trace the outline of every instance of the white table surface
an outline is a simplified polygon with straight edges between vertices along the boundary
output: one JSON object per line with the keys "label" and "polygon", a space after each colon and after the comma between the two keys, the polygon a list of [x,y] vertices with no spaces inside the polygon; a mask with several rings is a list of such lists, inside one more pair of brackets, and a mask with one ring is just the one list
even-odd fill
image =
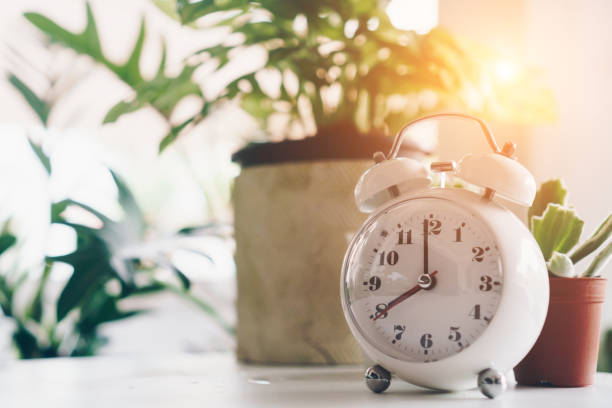
{"label": "white table surface", "polygon": [[172,407],[219,407],[223,408],[258,407],[369,407],[448,407],[469,406],[538,408],[561,407],[612,407],[612,374],[598,373],[595,386],[583,388],[567,388],[511,387],[500,399],[487,400],[476,390],[456,393],[445,393],[426,390],[408,384],[394,378],[390,388],[383,394],[373,394],[366,389],[362,379],[363,368],[354,366],[324,367],[268,367],[237,364],[232,354],[209,354],[191,355],[183,354],[154,358],[149,356],[54,359],[8,362],[0,366],[0,408],[59,407],[65,408]]}

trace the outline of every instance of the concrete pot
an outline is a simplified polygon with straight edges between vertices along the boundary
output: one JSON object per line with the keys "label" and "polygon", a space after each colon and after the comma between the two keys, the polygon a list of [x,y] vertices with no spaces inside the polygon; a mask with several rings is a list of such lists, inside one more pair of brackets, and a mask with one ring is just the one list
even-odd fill
{"label": "concrete pot", "polygon": [[388,151],[391,141],[387,138],[359,138],[352,135],[350,137],[314,138],[304,140],[251,146],[235,155],[234,159],[242,164],[242,171],[235,181],[233,196],[235,216],[236,259],[238,292],[237,354],[240,361],[262,363],[341,364],[360,363],[363,358],[359,347],[347,327],[340,304],[339,285],[342,260],[350,239],[366,217],[355,207],[353,190],[361,174],[373,164],[372,155],[377,150]]}

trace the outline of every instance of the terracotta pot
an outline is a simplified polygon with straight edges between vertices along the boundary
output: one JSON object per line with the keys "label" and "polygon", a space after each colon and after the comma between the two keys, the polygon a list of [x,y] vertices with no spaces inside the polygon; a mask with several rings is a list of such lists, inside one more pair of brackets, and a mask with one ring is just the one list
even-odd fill
{"label": "terracotta pot", "polygon": [[518,383],[524,385],[548,385],[564,387],[578,387],[592,385],[597,364],[602,306],[605,296],[606,278],[564,278],[550,277],[550,300],[547,317],[541,333],[534,346],[524,359],[513,369]]}
{"label": "terracotta pot", "polygon": [[[233,156],[242,165],[241,173],[235,181],[233,194],[238,294],[237,354],[240,361],[260,363],[301,363],[336,364],[359,363],[363,358],[359,347],[349,330],[342,312],[339,293],[341,265],[350,238],[367,216],[356,209],[352,191],[361,174],[372,165],[371,155],[377,150],[388,151],[391,139],[379,137],[358,137],[345,131],[335,135],[323,135],[302,140],[250,145]],[[423,155],[414,149],[405,149],[403,155]]]}

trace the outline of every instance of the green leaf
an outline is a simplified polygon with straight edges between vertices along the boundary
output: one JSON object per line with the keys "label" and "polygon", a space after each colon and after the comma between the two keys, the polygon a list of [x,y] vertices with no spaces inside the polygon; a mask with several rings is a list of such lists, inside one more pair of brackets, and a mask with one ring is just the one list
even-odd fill
{"label": "green leaf", "polygon": [[170,130],[168,134],[164,137],[160,143],[159,148],[160,155],[168,146],[174,142],[181,132],[187,126],[194,121],[194,118],[191,118],[177,126],[173,126]]}
{"label": "green leaf", "polygon": [[182,286],[184,290],[189,290],[191,285],[191,283],[189,279],[181,270],[174,266],[171,267],[173,271],[177,276],[181,282]]}
{"label": "green leaf", "polygon": [[162,53],[156,76],[158,78],[164,78],[165,76],[165,72],[167,57],[167,52],[166,43],[163,39],[162,42]]}
{"label": "green leaf", "polygon": [[249,0],[202,0],[195,1],[185,0],[177,0],[177,12],[183,24],[187,24],[194,21],[203,16],[216,12],[237,9],[247,7],[249,3]]}
{"label": "green leaf", "polygon": [[197,67],[196,65],[186,65],[177,77],[158,76],[152,80],[144,83],[136,89],[139,99],[143,100],[145,103],[149,103],[162,114],[166,118],[170,117],[176,105],[186,96],[193,95],[203,99],[200,87],[193,81],[192,76]]}
{"label": "green leaf", "polygon": [[148,295],[152,294],[157,293],[166,289],[166,287],[162,284],[158,282],[154,282],[152,283],[147,285],[135,287],[133,291],[130,295],[131,296],[135,296]]}
{"label": "green leaf", "polygon": [[109,110],[105,116],[103,120],[103,124],[113,123],[119,119],[119,117],[125,114],[133,112],[140,109],[145,105],[136,99],[129,101],[120,101]]}
{"label": "green leaf", "polygon": [[118,191],[118,201],[129,221],[136,221],[138,225],[140,225],[139,229],[145,225],[144,216],[139,206],[138,205],[134,196],[127,184],[119,174],[111,170],[110,171]]}
{"label": "green leaf", "polygon": [[179,17],[176,11],[176,0],[153,0],[153,2],[157,7],[159,9],[165,14],[174,20],[179,20]]}
{"label": "green leaf", "polygon": [[581,244],[578,248],[574,250],[571,256],[572,261],[576,263],[596,250],[605,243],[612,233],[612,213],[607,218],[597,229],[590,238]]}
{"label": "green leaf", "polygon": [[171,143],[175,141],[178,136],[187,128],[191,128],[201,122],[208,114],[209,110],[213,103],[211,102],[204,101],[203,106],[198,114],[188,119],[180,125],[172,127],[169,133],[164,137],[160,143],[159,149],[159,153],[162,153]]}
{"label": "green leaf", "polygon": [[113,106],[104,118],[104,123],[111,123],[116,121],[120,116],[140,109],[145,106],[150,105],[154,108],[167,119],[170,117],[176,105],[185,97],[189,95],[195,95],[201,98],[201,91],[198,85],[193,82],[191,77],[196,67],[194,66],[185,66],[180,74],[176,77],[166,77],[163,73],[165,63],[164,61],[165,57],[162,57],[157,76],[151,80],[146,80],[133,88],[136,92],[134,97],[127,101],[122,101]]}
{"label": "green leaf", "polygon": [[28,316],[33,320],[40,323],[42,319],[43,313],[43,297],[44,293],[51,270],[52,266],[52,262],[46,262],[44,268],[43,273],[38,283],[36,292],[34,297],[30,305],[26,314]]}
{"label": "green leaf", "polygon": [[29,359],[42,357],[39,348],[37,339],[31,331],[26,328],[23,324],[19,323],[18,322],[16,330],[13,332],[12,339],[14,344],[19,351],[20,357],[22,359]]}
{"label": "green leaf", "polygon": [[558,204],[550,203],[547,207],[542,216],[533,216],[531,223],[531,230],[535,239],[538,243],[546,261],[548,261],[552,255],[553,251],[565,254],[578,242],[584,223],[585,222],[576,215],[574,210],[562,206]]}
{"label": "green leaf", "polygon": [[584,273],[583,276],[584,277],[600,276],[600,271],[606,266],[612,256],[612,242],[610,242],[594,259],[591,264]]}
{"label": "green leaf", "polygon": [[186,227],[182,228],[177,232],[178,234],[193,235],[200,233],[200,234],[207,233],[211,233],[211,230],[214,236],[214,230],[224,225],[217,222],[212,222],[206,224]]}
{"label": "green leaf", "polygon": [[[104,260],[104,255],[98,257],[98,254],[92,253],[78,253],[70,258],[74,270],[69,280],[63,289],[57,302],[57,309],[56,313],[58,322],[65,318],[72,310],[83,305],[92,295],[96,291],[102,289],[104,283],[115,275],[108,262]],[[63,261],[58,258],[57,261]]]}
{"label": "green leaf", "polygon": [[52,41],[61,43],[80,53],[92,56],[96,60],[102,62],[106,61],[103,56],[95,21],[89,2],[86,2],[86,8],[87,22],[84,31],[78,34],[72,33],[57,24],[48,18],[38,13],[28,12],[23,15],[31,23],[50,37]]}
{"label": "green leaf", "polygon": [[77,324],[80,331],[85,334],[89,334],[95,332],[100,324],[120,320],[131,317],[144,312],[144,310],[136,310],[122,311],[118,306],[118,298],[110,295],[104,291],[97,291],[82,308]]}
{"label": "green leaf", "polygon": [[266,117],[274,111],[273,102],[270,98],[263,96],[250,93],[242,96],[240,106],[243,110],[252,116],[257,119],[261,119]]}
{"label": "green leaf", "polygon": [[145,37],[145,21],[143,17],[140,27],[139,34],[129,58],[125,64],[119,68],[121,73],[119,76],[128,84],[138,84],[142,82],[143,78],[140,72],[140,60]]}
{"label": "green leaf", "polygon": [[124,82],[134,89],[136,96],[130,100],[117,103],[107,114],[104,119],[104,123],[114,122],[122,115],[135,111],[149,104],[167,119],[170,117],[178,102],[188,95],[202,96],[200,88],[191,78],[197,66],[186,64],[177,77],[171,77],[164,74],[166,62],[166,49],[163,43],[162,55],[156,76],[150,80],[145,79],[140,71],[140,61],[146,35],[145,20],[141,20],[139,33],[129,57],[125,63],[117,63],[112,61],[103,54],[94,17],[88,2],[87,5],[87,24],[85,30],[80,33],[73,33],[63,28],[45,16],[35,13],[25,13],[25,17],[38,28],[49,36],[52,41],[61,43],[79,53],[90,56],[97,62],[105,66]]}
{"label": "green leaf", "polygon": [[139,34],[129,58],[124,64],[117,64],[112,62],[104,56],[97,29],[95,20],[90,5],[87,1],[86,6],[87,22],[84,31],[80,33],[73,33],[63,28],[48,18],[38,13],[25,13],[24,16],[34,25],[50,37],[51,40],[65,45],[79,53],[88,55],[98,62],[104,65],[113,72],[121,79],[129,85],[134,86],[140,84],[143,80],[139,70],[139,63],[145,35],[145,27],[144,20],[142,20]]}
{"label": "green leaf", "polygon": [[50,104],[40,98],[22,81],[14,74],[10,73],[8,77],[9,82],[17,89],[29,105],[34,111],[42,122],[42,124],[46,126],[51,107],[50,108]]}
{"label": "green leaf", "polygon": [[[120,258],[114,258],[115,251],[119,250],[129,243],[142,238],[144,231],[144,217],[133,195],[126,184],[119,175],[110,171],[118,190],[118,201],[124,212],[124,219],[119,222],[115,222],[103,214],[88,206],[73,200],[65,200],[52,204],[52,222],[67,225],[74,229],[77,234],[77,248],[70,254],[48,258],[52,261],[68,263],[73,267],[73,272],[67,283],[63,289],[58,300],[56,313],[58,322],[64,319],[71,311],[84,306],[92,296],[104,289],[104,284],[114,278],[122,279],[123,285],[132,285],[133,265]],[[104,225],[98,229],[71,223],[64,219],[62,214],[67,207],[72,205],[77,206],[97,217]]]}
{"label": "green leaf", "polygon": [[278,25],[273,22],[252,22],[244,25],[234,30],[235,32],[239,32],[245,35],[245,39],[244,43],[248,45],[255,44],[277,38],[285,38],[287,37],[286,33],[282,31]]}
{"label": "green leaf", "polygon": [[567,191],[563,185],[563,182],[559,179],[555,179],[542,183],[542,184],[537,192],[533,203],[528,212],[528,222],[531,223],[531,218],[534,216],[541,216],[546,209],[549,203],[564,205]]}
{"label": "green leaf", "polygon": [[40,162],[43,166],[49,176],[51,173],[51,162],[49,158],[44,152],[41,146],[36,144],[33,142],[28,138],[28,142],[31,148],[36,155]]}
{"label": "green leaf", "polygon": [[554,275],[559,277],[563,277],[570,278],[576,276],[576,271],[574,265],[568,256],[564,254],[557,252],[553,252],[550,260],[547,264],[549,272]]}
{"label": "green leaf", "polygon": [[0,254],[4,253],[4,252],[10,248],[15,244],[17,240],[15,236],[9,233],[3,233],[0,237]]}

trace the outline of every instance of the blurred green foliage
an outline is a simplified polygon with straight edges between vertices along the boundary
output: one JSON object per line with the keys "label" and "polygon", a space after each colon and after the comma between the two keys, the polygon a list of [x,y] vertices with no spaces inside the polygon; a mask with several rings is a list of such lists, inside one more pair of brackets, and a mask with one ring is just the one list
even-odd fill
{"label": "blurred green foliage", "polygon": [[599,371],[612,373],[612,329],[608,329],[604,334],[601,340],[601,344],[598,362],[597,370]]}
{"label": "blurred green foliage", "polygon": [[[534,72],[525,69],[510,85],[494,81],[495,54],[481,46],[462,41],[438,27],[423,35],[394,28],[384,10],[387,1],[369,0],[195,0],[156,0],[157,4],[163,12],[195,30],[223,29],[227,34],[220,43],[203,48],[186,59],[179,76],[165,76],[165,50],[156,76],[146,80],[139,69],[141,51],[145,37],[144,20],[128,60],[123,65],[110,61],[103,53],[93,14],[88,3],[86,28],[80,33],[72,33],[39,13],[25,13],[26,18],[55,41],[89,56],[112,71],[135,91],[133,98],[117,103],[108,113],[104,122],[114,122],[122,115],[150,105],[171,122],[173,110],[182,98],[191,95],[201,99],[201,111],[179,123],[171,123],[170,131],[160,145],[161,150],[206,118],[214,107],[228,100],[238,100],[242,108],[267,126],[267,120],[274,114],[286,115],[288,131],[298,128],[305,133],[314,125],[343,124],[359,133],[393,133],[408,120],[427,111],[446,109],[461,110],[491,118],[516,122],[542,121],[552,117],[553,104],[550,92],[540,85]],[[212,60],[216,64],[215,72],[227,71],[238,54],[252,47],[265,51],[266,60],[263,66],[252,66],[250,71],[233,77],[218,95],[206,97],[193,77],[194,70]],[[279,81],[276,92],[264,88],[260,73],[275,74]]]}
{"label": "blurred green foliage", "polygon": [[[71,253],[61,256],[47,257],[42,274],[36,281],[36,287],[33,292],[22,285],[31,277],[33,271],[0,271],[0,307],[4,315],[16,322],[12,340],[22,358],[54,357],[60,355],[79,356],[93,355],[107,340],[99,334],[100,325],[123,319],[145,312],[138,309],[126,309],[120,305],[125,299],[166,291],[175,293],[194,303],[229,332],[233,334],[233,328],[223,320],[209,304],[190,293],[190,281],[166,256],[165,250],[147,248],[145,234],[147,227],[132,194],[120,177],[112,172],[118,191],[118,200],[124,214],[122,220],[114,221],[87,205],[71,200],[64,200],[51,205],[51,222],[68,226],[76,232],[76,249]],[[64,263],[72,266],[72,273],[57,297],[53,295],[49,277],[55,263]],[[101,222],[101,227],[96,228],[69,221],[64,214],[72,208],[78,208]],[[0,235],[0,256],[18,243],[7,224]],[[175,272],[176,282],[160,278],[159,269],[167,268]],[[22,290],[29,294],[26,305],[17,306],[15,299]]]}
{"label": "blurred green foliage", "polygon": [[[190,281],[167,257],[166,250],[155,247],[147,248],[146,232],[148,228],[130,190],[117,174],[112,173],[118,192],[118,200],[124,214],[120,221],[114,221],[87,205],[71,200],[64,200],[51,205],[51,222],[68,226],[76,232],[76,249],[71,253],[61,256],[47,257],[41,276],[36,281],[36,288],[32,291],[23,285],[32,275],[32,271],[0,271],[0,307],[4,315],[16,322],[12,340],[22,358],[54,357],[60,355],[79,356],[93,355],[107,340],[99,334],[100,325],[123,319],[145,312],[137,309],[125,309],[121,305],[125,299],[166,291],[178,294],[198,306],[232,335],[234,330],[208,303],[190,293]],[[64,263],[73,267],[70,276],[57,297],[51,293],[49,278],[53,266],[58,263]],[[69,221],[65,214],[76,207],[101,222],[102,226],[96,228]],[[6,223],[0,236],[0,256],[17,244],[17,240]],[[160,269],[171,269],[176,275],[176,283],[160,277]],[[17,306],[15,299],[22,290],[29,295],[25,306]]]}
{"label": "blurred green foliage", "polygon": [[[127,184],[118,174],[109,170],[116,186],[118,204],[122,211],[122,219],[114,220],[86,204],[69,199],[50,204],[50,223],[63,225],[72,229],[76,236],[76,247],[73,252],[60,256],[46,257],[40,271],[0,270],[0,308],[3,314],[14,321],[13,343],[22,359],[63,356],[92,356],[107,340],[99,333],[100,325],[131,317],[147,311],[138,309],[125,309],[122,305],[126,299],[165,291],[176,294],[197,306],[231,335],[235,331],[209,303],[191,293],[191,281],[172,261],[170,255],[174,249],[181,249],[180,239],[193,234],[208,235],[214,232],[215,225],[185,228],[173,236],[164,238],[162,245],[149,237],[151,229]],[[24,82],[10,72],[7,78],[45,125],[53,104],[38,95]],[[12,250],[18,250],[19,242],[7,221],[0,232],[0,257],[6,256]],[[49,279],[54,266],[59,263],[70,265],[72,270],[58,295]],[[28,140],[31,149],[49,177],[53,172],[51,161],[40,145]],[[75,210],[87,215],[90,220],[96,220],[96,227],[72,221],[67,214]],[[174,281],[162,277],[160,271],[171,270],[175,277]],[[210,256],[206,253],[190,250],[210,260]],[[35,281],[33,290],[28,281]]]}

